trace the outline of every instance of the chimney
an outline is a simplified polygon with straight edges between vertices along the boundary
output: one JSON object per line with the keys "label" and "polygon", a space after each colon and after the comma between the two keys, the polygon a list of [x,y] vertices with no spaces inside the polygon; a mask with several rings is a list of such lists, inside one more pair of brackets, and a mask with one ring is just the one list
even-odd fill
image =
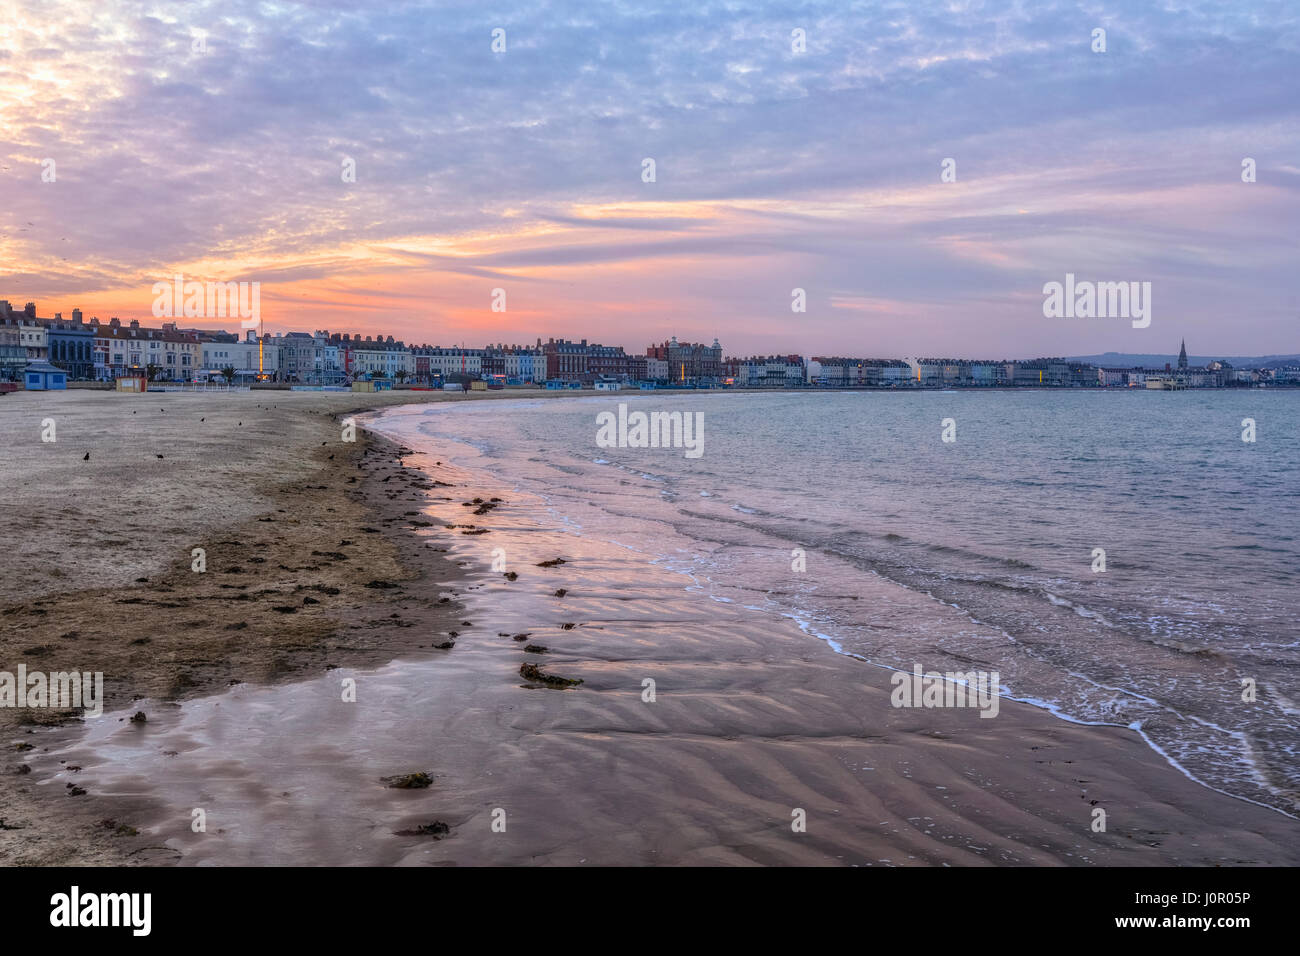
{"label": "chimney", "polygon": [[140,329],[140,324],[138,320],[131,320],[130,324],[130,328],[135,329]]}
{"label": "chimney", "polygon": [[71,312],[73,321],[80,324],[83,320],[83,316],[82,311],[78,308],[76,308]]}

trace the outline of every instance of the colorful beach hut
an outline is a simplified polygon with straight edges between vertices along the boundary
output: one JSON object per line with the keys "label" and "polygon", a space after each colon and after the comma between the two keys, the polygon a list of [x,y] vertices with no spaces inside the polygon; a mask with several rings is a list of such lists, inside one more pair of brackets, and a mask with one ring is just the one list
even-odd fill
{"label": "colorful beach hut", "polygon": [[47,362],[35,362],[28,365],[24,371],[24,381],[26,390],[65,390],[67,386],[67,380],[65,371]]}

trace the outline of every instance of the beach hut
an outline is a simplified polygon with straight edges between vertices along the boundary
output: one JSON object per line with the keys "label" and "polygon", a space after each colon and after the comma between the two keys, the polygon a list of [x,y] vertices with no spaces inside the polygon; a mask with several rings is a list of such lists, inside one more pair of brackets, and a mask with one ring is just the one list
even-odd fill
{"label": "beach hut", "polygon": [[116,390],[124,392],[137,392],[142,393],[147,391],[147,381],[144,377],[128,376],[116,378]]}
{"label": "beach hut", "polygon": [[65,390],[67,386],[65,371],[47,362],[35,362],[28,365],[24,371],[24,382],[27,390]]}

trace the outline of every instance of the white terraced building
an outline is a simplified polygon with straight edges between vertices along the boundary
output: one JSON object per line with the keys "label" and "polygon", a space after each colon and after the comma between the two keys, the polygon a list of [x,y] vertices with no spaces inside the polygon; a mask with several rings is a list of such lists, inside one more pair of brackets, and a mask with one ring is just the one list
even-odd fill
{"label": "white terraced building", "polygon": [[[233,367],[236,373],[234,382],[247,382],[255,380],[259,371],[259,345],[254,332],[250,331],[244,341],[230,342],[201,342],[202,356],[201,378],[208,380],[221,375],[223,369]],[[272,379],[277,378],[279,370],[279,350],[272,345],[273,340],[268,335],[261,357],[263,372]]]}

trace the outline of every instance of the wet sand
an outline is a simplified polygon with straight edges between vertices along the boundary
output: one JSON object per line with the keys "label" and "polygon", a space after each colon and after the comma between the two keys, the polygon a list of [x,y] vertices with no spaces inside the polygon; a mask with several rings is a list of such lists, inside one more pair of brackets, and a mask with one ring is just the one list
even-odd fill
{"label": "wet sand", "polygon": [[[161,706],[225,690],[233,684],[299,680],[342,665],[383,663],[400,654],[419,653],[457,610],[427,597],[462,571],[396,528],[408,526],[427,479],[399,466],[393,447],[362,432],[346,443],[336,417],[359,407],[409,400],[412,396],[255,392],[210,396],[71,392],[11,394],[0,412],[0,441],[8,451],[0,468],[6,490],[0,568],[0,669],[103,671],[107,708]],[[176,856],[168,849],[124,836],[143,809],[106,800],[82,784],[83,794],[50,796],[23,767],[45,748],[39,728],[72,722],[67,734],[78,735],[76,715],[52,710],[0,708],[4,749],[0,767],[0,863],[45,865],[158,861]],[[41,421],[54,419],[56,442],[41,443]],[[206,572],[193,571],[194,548],[205,550]]]}
{"label": "wet sand", "polygon": [[[969,711],[890,708],[888,673],[851,662],[791,625],[758,624],[741,608],[690,598],[672,574],[646,565],[629,588],[627,558],[528,525],[511,490],[375,439],[344,446],[331,414],[404,397],[257,393],[240,397],[68,395],[59,444],[78,434],[104,470],[78,472],[82,453],[6,461],[5,477],[23,489],[5,518],[5,542],[45,536],[1,556],[0,667],[104,669],[114,712],[87,727],[20,727],[0,709],[5,750],[0,811],[2,863],[638,864],[977,865],[1295,864],[1300,824],[1277,813],[1209,791],[1176,772],[1129,730],[1075,726],[1008,700],[993,721]],[[0,414],[9,448],[42,418],[50,400],[27,394]],[[427,771],[430,787],[393,790],[382,777]],[[549,688],[519,670],[528,663],[581,685]],[[513,580],[489,570],[494,543],[505,544]],[[190,547],[208,546],[208,573],[190,571]],[[167,433],[162,462],[140,435]],[[1107,810],[1107,832],[1090,830],[1096,806]],[[356,680],[357,703],[341,701],[342,680]],[[210,819],[204,834],[189,827],[196,806]],[[29,568],[32,547],[47,549],[43,570]],[[806,812],[806,833],[791,831],[794,811]],[[645,679],[655,680],[655,702],[643,699]],[[90,575],[93,588],[65,589]],[[119,406],[138,412],[123,424]]]}

